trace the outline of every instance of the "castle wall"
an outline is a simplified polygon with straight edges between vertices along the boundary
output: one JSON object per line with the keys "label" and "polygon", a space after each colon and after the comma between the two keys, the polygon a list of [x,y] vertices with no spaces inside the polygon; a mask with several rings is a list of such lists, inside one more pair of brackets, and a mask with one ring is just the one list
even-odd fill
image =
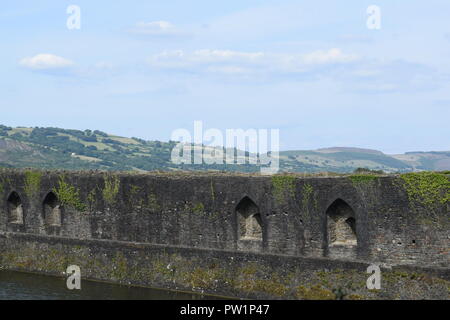
{"label": "castle wall", "polygon": [[[67,251],[70,241],[81,243],[109,243],[116,244],[118,253],[128,243],[167,248],[182,248],[176,252],[188,260],[189,252],[215,252],[217,265],[236,255],[243,256],[250,255],[255,263],[277,256],[283,266],[285,261],[316,259],[338,264],[330,269],[339,269],[339,260],[363,264],[375,262],[385,265],[405,265],[442,268],[449,268],[449,202],[437,202],[426,206],[423,201],[413,201],[402,179],[397,176],[375,177],[327,177],[305,178],[294,176],[275,176],[271,177],[219,174],[111,174],[95,172],[47,172],[4,170],[0,173],[0,248],[3,252],[1,264],[14,268],[18,266],[6,258],[13,247],[20,251],[15,261],[37,254],[37,250],[20,255],[32,242],[46,252],[52,248],[60,253],[61,248]],[[11,221],[8,200],[12,192],[17,192],[22,202],[23,224]],[[48,224],[48,208],[43,204],[51,191],[57,196],[59,209],[53,210],[61,214],[60,223]],[[341,217],[338,224],[342,230],[337,230],[338,235],[354,232],[355,241],[330,241],[334,230],[330,230],[330,217]],[[338,200],[345,203],[350,209],[342,213],[332,205]],[[203,254],[192,256],[203,264],[208,261]],[[227,258],[221,262],[219,253],[225,251]],[[51,239],[52,246],[42,244],[46,239]],[[23,238],[26,234],[29,238],[25,247]],[[246,234],[241,228],[252,228]],[[96,246],[88,248],[95,251]]]}

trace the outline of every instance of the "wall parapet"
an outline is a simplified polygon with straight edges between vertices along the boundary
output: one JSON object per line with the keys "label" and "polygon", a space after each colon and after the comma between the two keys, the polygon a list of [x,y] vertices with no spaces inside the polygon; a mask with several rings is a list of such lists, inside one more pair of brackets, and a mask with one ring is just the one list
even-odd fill
{"label": "wall parapet", "polygon": [[[411,190],[415,190],[410,177],[406,180],[401,176],[373,176],[369,179],[362,179],[359,175],[347,177],[314,177],[306,178],[293,175],[268,177],[237,174],[132,174],[124,173],[11,170],[1,170],[0,175],[0,194],[3,201],[0,205],[0,231],[21,232],[84,239],[103,239],[208,248],[283,253],[281,254],[317,257],[323,256],[341,259],[379,261],[395,264],[446,265],[448,261],[449,233],[448,189],[443,191],[442,197],[432,203],[433,210],[411,197]],[[441,190],[424,189],[437,198]],[[449,181],[448,176],[439,175],[441,182]]]}

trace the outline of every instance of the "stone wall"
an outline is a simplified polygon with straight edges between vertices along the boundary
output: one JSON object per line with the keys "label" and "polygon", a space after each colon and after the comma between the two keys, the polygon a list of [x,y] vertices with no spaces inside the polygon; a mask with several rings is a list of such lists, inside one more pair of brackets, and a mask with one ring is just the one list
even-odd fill
{"label": "stone wall", "polygon": [[[438,175],[440,184],[436,185],[435,176],[420,176],[416,188],[409,176],[391,176],[305,177],[286,175],[268,177],[224,174],[115,174],[95,172],[51,172],[4,170],[0,174],[0,224],[2,265],[12,269],[33,269],[36,265],[36,256],[41,251],[61,255],[63,261],[69,263],[67,253],[75,250],[71,243],[80,244],[98,260],[96,249],[100,244],[115,247],[127,257],[129,246],[140,245],[166,252],[176,250],[176,256],[189,260],[189,254],[194,252],[191,259],[199,261],[199,265],[191,265],[190,271],[209,263],[204,253],[214,256],[214,264],[220,265],[234,257],[252,256],[250,260],[264,269],[264,262],[276,260],[284,267],[286,262],[304,264],[314,261],[311,271],[337,270],[347,263],[355,270],[374,261],[388,267],[399,265],[430,267],[447,270],[449,263],[449,221],[448,188],[448,176]],[[142,281],[147,285],[168,286],[167,279],[161,281]],[[205,290],[217,293],[236,293],[236,288],[219,290]],[[247,263],[234,265],[225,271],[248,267],[248,261],[244,259]],[[438,191],[429,193],[428,183]],[[99,272],[101,279],[113,276]],[[276,266],[270,262],[266,267],[269,271]],[[291,276],[299,268],[290,267]],[[285,280],[286,273],[277,276]],[[103,263],[111,263],[114,256]],[[95,278],[92,268],[90,278]],[[48,272],[57,272],[49,267]],[[127,259],[127,263],[138,264]]]}

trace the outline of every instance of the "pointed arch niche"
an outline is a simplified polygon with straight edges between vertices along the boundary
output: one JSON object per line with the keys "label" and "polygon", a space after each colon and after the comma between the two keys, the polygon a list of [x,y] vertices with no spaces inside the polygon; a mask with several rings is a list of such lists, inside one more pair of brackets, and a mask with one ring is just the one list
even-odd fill
{"label": "pointed arch niche", "polygon": [[337,199],[328,207],[327,211],[327,215],[328,243],[331,245],[344,245],[353,246],[357,245],[356,224],[355,214],[353,210],[345,201],[341,199]]}
{"label": "pointed arch niche", "polygon": [[357,222],[355,213],[348,203],[341,199],[337,199],[329,206],[326,212],[327,220],[327,235],[326,239],[327,245],[327,255],[336,258],[353,258],[356,256],[357,240]]}
{"label": "pointed arch niche", "polygon": [[239,203],[236,207],[237,216],[238,222],[238,234],[239,240],[253,240],[262,241],[262,222],[261,217],[258,206],[248,197],[244,197]]}
{"label": "pointed arch niche", "polygon": [[237,204],[235,211],[237,223],[237,249],[245,251],[261,251],[263,247],[263,224],[259,207],[250,198],[246,196]]}
{"label": "pointed arch niche", "polygon": [[45,198],[43,202],[43,206],[44,220],[46,225],[52,227],[61,227],[62,222],[61,211],[61,207],[60,205],[57,197],[53,192],[49,192]]}
{"label": "pointed arch niche", "polygon": [[8,222],[14,224],[23,225],[24,223],[23,206],[22,201],[18,193],[14,191],[9,195],[9,196],[7,200],[8,218]]}

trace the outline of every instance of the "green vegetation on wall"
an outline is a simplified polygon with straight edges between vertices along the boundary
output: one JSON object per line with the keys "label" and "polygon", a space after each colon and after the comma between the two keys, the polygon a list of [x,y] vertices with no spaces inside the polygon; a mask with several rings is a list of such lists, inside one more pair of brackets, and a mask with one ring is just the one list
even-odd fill
{"label": "green vegetation on wall", "polygon": [[29,198],[31,198],[36,195],[38,194],[40,186],[42,175],[42,173],[38,171],[26,171],[25,174],[25,192]]}
{"label": "green vegetation on wall", "polygon": [[97,193],[98,187],[94,188],[88,193],[87,200],[89,204],[91,211],[96,201],[97,197]]}
{"label": "green vegetation on wall", "polygon": [[2,195],[5,190],[5,186],[4,185],[5,183],[4,178],[0,177],[0,196]]}
{"label": "green vegetation on wall", "polygon": [[198,214],[199,214],[199,215],[204,213],[205,209],[203,203],[198,203],[192,207],[192,209],[193,213]]}
{"label": "green vegetation on wall", "polygon": [[120,180],[117,176],[111,175],[106,175],[104,181],[105,185],[102,194],[103,192],[103,197],[106,203],[110,204],[111,205],[116,201],[116,197],[119,191],[120,184]]}
{"label": "green vegetation on wall", "polygon": [[399,175],[402,181],[410,201],[433,209],[450,201],[450,181],[448,176],[442,173],[430,172],[421,172],[419,173],[410,173]]}
{"label": "green vegetation on wall", "polygon": [[11,186],[12,184],[10,178],[6,177],[0,177],[0,195],[4,193],[8,188],[7,186]]}
{"label": "green vegetation on wall", "polygon": [[278,204],[287,203],[287,198],[295,198],[295,182],[296,178],[294,176],[282,175],[274,175],[272,178],[272,183],[273,195]]}
{"label": "green vegetation on wall", "polygon": [[149,193],[147,196],[147,206],[146,206],[150,212],[154,212],[155,213],[162,209],[158,203],[156,195],[152,193]]}
{"label": "green vegetation on wall", "polygon": [[157,198],[155,194],[151,192],[147,193],[147,195],[143,195],[142,192],[146,189],[135,185],[130,185],[127,197],[129,204],[130,208],[137,211],[151,213],[157,213],[161,209],[158,203]]}
{"label": "green vegetation on wall", "polygon": [[213,201],[215,201],[215,193],[213,181],[211,178],[210,182],[211,196]]}
{"label": "green vegetation on wall", "polygon": [[138,195],[141,191],[141,188],[139,186],[135,185],[131,185],[129,191],[129,197],[128,197],[130,201],[133,201]]}
{"label": "green vegetation on wall", "polygon": [[72,186],[68,184],[62,175],[59,179],[59,183],[57,188],[53,188],[54,193],[56,194],[62,206],[74,208],[78,211],[86,211],[86,205],[80,201],[79,194],[79,190]]}
{"label": "green vegetation on wall", "polygon": [[302,188],[302,199],[301,206],[303,213],[309,215],[310,207],[311,200],[313,200],[313,203],[314,208],[317,209],[317,199],[315,198],[313,199],[314,194],[314,190],[311,184],[307,183],[305,183]]}
{"label": "green vegetation on wall", "polygon": [[365,185],[369,184],[373,182],[377,179],[377,176],[369,174],[357,174],[349,176],[349,178],[352,182],[354,186],[358,186],[362,184],[366,184]]}

